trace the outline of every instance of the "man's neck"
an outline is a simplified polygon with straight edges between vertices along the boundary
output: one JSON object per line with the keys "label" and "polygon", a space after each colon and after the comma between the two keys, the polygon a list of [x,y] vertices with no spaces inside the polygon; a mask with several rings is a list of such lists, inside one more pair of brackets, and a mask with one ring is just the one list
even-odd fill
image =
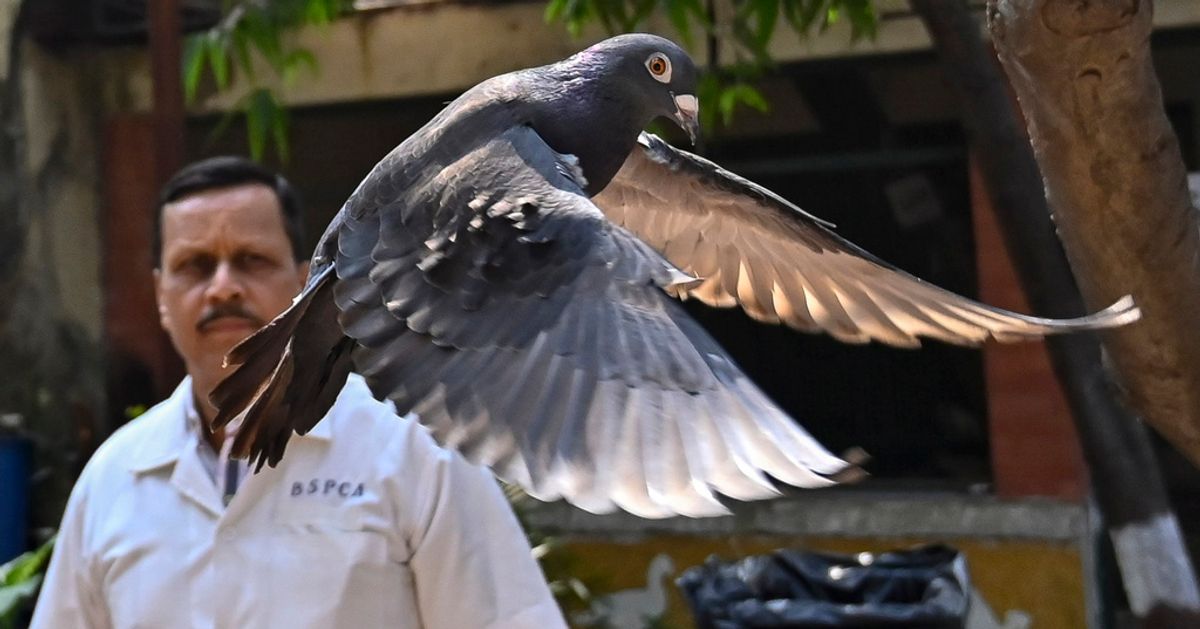
{"label": "man's neck", "polygon": [[202,435],[215,452],[219,452],[224,441],[225,432],[223,427],[210,432],[211,421],[216,415],[216,408],[209,402],[207,393],[201,395],[193,381],[193,404],[201,423],[200,430]]}

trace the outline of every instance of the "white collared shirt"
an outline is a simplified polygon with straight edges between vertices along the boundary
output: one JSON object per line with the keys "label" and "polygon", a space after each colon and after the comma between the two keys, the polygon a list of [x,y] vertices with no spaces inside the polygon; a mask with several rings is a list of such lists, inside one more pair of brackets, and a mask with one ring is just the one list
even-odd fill
{"label": "white collared shirt", "polygon": [[[249,461],[232,458],[231,451],[240,423],[240,416],[225,427],[223,441],[219,451],[215,451],[209,443],[203,439],[197,440],[196,448],[202,464],[215,485],[222,494],[222,503],[228,505],[237,486],[249,471]],[[185,424],[188,430],[199,434],[202,429],[201,418],[195,406],[194,397],[189,395],[184,397]],[[229,480],[230,473],[234,476],[232,485]]]}
{"label": "white collared shirt", "polygon": [[188,429],[184,413],[192,392],[187,378],[170,398],[116,432],[92,457],[71,494],[52,560],[33,619],[32,628],[373,628],[557,628],[566,626],[510,508],[488,472],[439,447],[412,417],[397,419],[390,406],[374,400],[362,379],[353,375],[330,412],[306,437],[293,437],[279,466],[248,475],[227,507],[201,459],[199,431]]}

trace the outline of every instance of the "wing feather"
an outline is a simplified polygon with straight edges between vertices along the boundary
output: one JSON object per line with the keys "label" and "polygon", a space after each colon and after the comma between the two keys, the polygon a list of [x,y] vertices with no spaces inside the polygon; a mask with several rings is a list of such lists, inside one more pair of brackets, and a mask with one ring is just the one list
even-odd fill
{"label": "wing feather", "polygon": [[[745,499],[777,494],[763,470],[780,480],[814,486],[830,483],[827,476],[849,468],[824,450],[755,387],[673,297],[696,283],[647,244],[607,220],[562,164],[570,160],[553,152],[529,127],[516,125],[473,142],[460,141],[433,166],[405,167],[396,154],[384,161],[389,165],[360,186],[327,234],[327,313],[339,323],[336,338],[353,347],[338,354],[350,357],[376,396],[391,399],[400,415],[414,412],[435,438],[543,499],[563,498],[600,513],[620,508],[645,517],[724,514],[717,492]],[[733,288],[757,299],[766,314],[773,309],[774,275],[716,255]],[[705,244],[686,216],[672,219],[679,251],[699,251]],[[290,432],[283,424],[251,447],[280,451]],[[306,382],[285,353],[273,377]],[[278,390],[269,388],[255,403],[279,405]]]}
{"label": "wing feather", "polygon": [[654,247],[680,269],[703,280],[687,294],[715,307],[741,306],[753,319],[782,323],[803,331],[813,331],[814,326],[848,343],[880,342],[905,347],[915,346],[923,336],[951,343],[973,346],[990,339],[1007,342],[1084,329],[1102,329],[1130,323],[1141,315],[1132,300],[1124,298],[1098,313],[1073,319],[1051,319],[1032,317],[987,306],[926,283],[878,259],[832,232],[831,227],[775,194],[690,153],[673,148],[655,136],[643,133],[621,170],[594,201],[614,223],[623,226]]}
{"label": "wing feather", "polygon": [[[579,188],[550,167],[557,158],[528,129],[516,129],[441,170],[428,186],[452,191],[421,191],[419,181],[389,206],[433,198],[440,207],[458,205],[475,219],[449,217],[425,223],[401,213],[377,218],[366,212],[349,227],[356,239],[374,222],[379,232],[372,247],[357,241],[341,248],[340,255],[369,255],[372,264],[346,260],[338,302],[347,334],[360,340],[360,369],[377,394],[392,398],[401,413],[414,409],[441,442],[455,446],[472,460],[491,464],[541,498],[561,496],[598,513],[618,507],[648,517],[715,514],[725,511],[712,492],[728,490],[740,498],[763,497],[777,493],[761,471],[766,459],[773,477],[815,485],[826,483],[824,473],[846,468],[806,452],[821,447],[752,385],[713,340],[664,292],[692,281],[648,246],[607,221]],[[731,273],[761,290],[774,279],[741,271],[735,259]],[[783,453],[772,439],[810,441],[795,458]],[[680,220],[683,250],[703,242]],[[466,276],[477,279],[471,300],[459,296]],[[822,472],[788,469],[807,459],[822,465]],[[407,211],[412,216],[443,216],[443,210]],[[726,410],[719,414],[708,411],[714,403]],[[454,190],[470,190],[470,196],[455,196]]]}

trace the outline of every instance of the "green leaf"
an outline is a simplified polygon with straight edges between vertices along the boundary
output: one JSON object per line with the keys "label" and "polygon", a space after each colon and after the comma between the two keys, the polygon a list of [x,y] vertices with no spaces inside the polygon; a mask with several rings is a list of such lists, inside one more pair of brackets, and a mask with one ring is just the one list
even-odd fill
{"label": "green leaf", "polygon": [[742,104],[750,107],[762,113],[766,113],[770,110],[770,106],[764,95],[754,86],[747,84],[743,84],[735,87],[738,96],[738,101]]}
{"label": "green leaf", "polygon": [[738,0],[731,25],[734,39],[739,46],[750,53],[758,63],[766,64],[770,62],[767,46],[774,32],[780,10],[779,0]]}
{"label": "green leaf", "polygon": [[265,155],[268,144],[273,141],[280,161],[287,163],[289,155],[289,115],[287,110],[277,99],[273,92],[265,88],[257,88],[239,102],[246,120],[247,140],[252,158],[257,161],[261,161]]}
{"label": "green leaf", "polygon": [[260,161],[264,154],[269,129],[273,126],[270,120],[273,109],[269,92],[264,89],[257,89],[247,95],[245,105],[243,109],[246,120],[247,140],[249,145],[251,156],[255,161]]}
{"label": "green leaf", "polygon": [[712,28],[707,15],[705,7],[700,0],[662,0],[669,19],[685,45],[689,46],[693,44],[691,29],[693,24],[697,25],[702,31],[707,32]]}
{"label": "green leaf", "polygon": [[709,133],[716,127],[717,117],[719,113],[719,101],[721,89],[720,81],[716,73],[706,73],[702,76],[697,89],[697,96],[699,103],[700,120],[703,133]]}
{"label": "green leaf", "polygon": [[837,22],[840,17],[840,7],[838,3],[833,3],[826,9],[825,16],[826,22],[832,24]]}
{"label": "green leaf", "polygon": [[875,38],[878,33],[878,15],[870,0],[844,0],[847,15],[852,27],[851,40],[856,41],[865,38]]}
{"label": "green leaf", "polygon": [[271,102],[274,109],[274,114],[271,120],[272,124],[273,137],[276,148],[276,153],[282,163],[287,163],[289,158],[289,139],[288,132],[290,125],[290,119],[288,110],[275,100],[272,94]]}
{"label": "green leaf", "polygon": [[311,51],[304,49],[297,49],[289,52],[284,59],[281,76],[285,85],[289,86],[294,85],[299,76],[300,72],[305,69],[314,75],[318,73],[318,63],[315,56]]}
{"label": "green leaf", "polygon": [[33,551],[26,552],[19,556],[0,566],[0,582],[4,585],[15,585],[23,582],[43,571],[47,564],[54,544],[54,537]]}
{"label": "green leaf", "polygon": [[21,555],[0,566],[0,628],[14,627],[17,614],[24,604],[35,595],[41,583],[54,543],[53,537],[39,548]]}
{"label": "green leaf", "polygon": [[734,90],[725,87],[720,93],[718,100],[718,110],[721,116],[722,124],[729,125],[732,121],[733,113],[737,103],[737,96]]}
{"label": "green leaf", "polygon": [[837,3],[833,3],[824,11],[824,18],[818,29],[820,33],[825,33],[829,27],[836,23],[840,18],[840,8]]}
{"label": "green leaf", "polygon": [[[207,63],[219,90],[227,89],[231,83],[231,66],[236,64],[251,89],[238,103],[236,111],[245,117],[247,138],[251,156],[261,160],[270,143],[274,143],[281,160],[286,161],[289,150],[289,113],[272,91],[260,87],[254,68],[259,56],[281,80],[284,86],[293,85],[305,69],[317,73],[318,60],[310,50],[285,45],[283,35],[289,29],[308,24],[321,25],[330,23],[351,6],[352,0],[221,0],[222,20],[207,32],[190,38],[184,66],[185,94],[189,100],[194,99]],[[573,20],[575,28],[582,29],[589,3],[597,0],[563,0],[563,14]],[[210,141],[225,132],[236,113],[224,116],[210,137]],[[638,0],[652,3],[656,0]]]}
{"label": "green leaf", "polygon": [[774,34],[780,11],[779,0],[754,0],[756,10],[755,49],[762,57],[767,57],[767,47]]}
{"label": "green leaf", "polygon": [[185,102],[193,102],[196,94],[206,58],[204,51],[206,44],[205,34],[196,34],[187,37],[183,54],[183,80],[185,95]]}
{"label": "green leaf", "polygon": [[226,89],[229,84],[229,57],[225,40],[217,32],[210,32],[207,38],[207,46],[208,57],[218,89]]}
{"label": "green leaf", "polygon": [[810,31],[818,16],[822,15],[822,9],[828,0],[784,0],[784,12],[792,26],[798,33],[806,34]]}
{"label": "green leaf", "polygon": [[562,20],[571,37],[577,37],[581,34],[583,26],[587,19],[587,14],[589,7],[586,0],[553,0],[548,4],[545,14],[547,22],[554,20]]}
{"label": "green leaf", "polygon": [[679,35],[685,46],[692,46],[691,26],[689,17],[687,4],[681,1],[675,0],[666,0],[665,4],[668,16],[674,29]]}
{"label": "green leaf", "polygon": [[273,68],[279,69],[283,57],[280,30],[279,25],[270,20],[261,8],[254,7],[247,7],[242,19],[238,23],[236,31],[250,42]]}
{"label": "green leaf", "polygon": [[550,23],[564,17],[569,0],[551,0],[546,6],[543,15],[545,22]]}
{"label": "green leaf", "polygon": [[315,0],[306,3],[305,12],[305,21],[309,23],[318,25],[327,24],[332,20],[333,16],[332,9],[326,2],[319,0]]}
{"label": "green leaf", "polygon": [[236,59],[241,69],[245,74],[248,81],[252,84],[256,83],[256,78],[253,66],[253,63],[249,48],[249,39],[235,34],[232,38],[236,55]]}

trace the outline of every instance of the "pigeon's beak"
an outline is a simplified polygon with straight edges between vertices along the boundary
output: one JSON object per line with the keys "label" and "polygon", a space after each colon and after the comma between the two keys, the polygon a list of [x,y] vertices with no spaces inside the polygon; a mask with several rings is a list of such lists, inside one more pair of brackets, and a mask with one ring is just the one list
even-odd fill
{"label": "pigeon's beak", "polygon": [[697,99],[694,95],[688,94],[674,95],[673,99],[676,107],[675,118],[682,129],[687,133],[692,144],[695,145],[699,136],[698,103]]}

